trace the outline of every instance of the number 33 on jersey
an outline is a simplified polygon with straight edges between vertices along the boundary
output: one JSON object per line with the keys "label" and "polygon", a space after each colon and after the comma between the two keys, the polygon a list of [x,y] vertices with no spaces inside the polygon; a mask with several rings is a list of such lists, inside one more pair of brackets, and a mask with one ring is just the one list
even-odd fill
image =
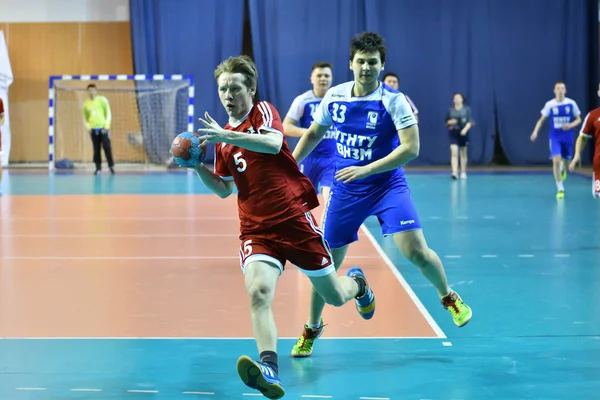
{"label": "number 33 on jersey", "polygon": [[[225,143],[217,143],[215,149],[215,174],[226,180],[233,180],[237,188],[242,233],[261,229],[261,226],[270,225],[287,219],[296,214],[301,214],[318,205],[318,200],[311,183],[300,171],[296,162],[284,138],[280,152],[276,154],[259,153]],[[283,135],[283,126],[278,112],[269,102],[263,101],[255,104],[244,118],[236,123],[228,122],[223,129],[250,134],[261,134],[266,131]]]}

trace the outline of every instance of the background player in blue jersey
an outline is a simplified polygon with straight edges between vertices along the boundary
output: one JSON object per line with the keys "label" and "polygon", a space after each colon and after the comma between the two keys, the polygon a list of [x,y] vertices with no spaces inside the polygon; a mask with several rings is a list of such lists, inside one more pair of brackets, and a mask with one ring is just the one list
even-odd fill
{"label": "background player in blue jersey", "polygon": [[556,197],[560,199],[564,198],[564,189],[563,182],[566,178],[567,162],[573,157],[574,143],[574,128],[581,123],[580,110],[575,101],[566,97],[566,84],[560,81],[555,83],[554,90],[555,98],[547,102],[541,112],[541,116],[535,126],[530,138],[532,142],[536,140],[539,130],[547,117],[550,121],[549,143],[550,149],[550,156],[553,162],[553,173],[558,191]]}
{"label": "background player in blue jersey", "polygon": [[[389,86],[395,90],[399,90],[399,78],[397,74],[393,72],[387,72],[382,79],[383,83]],[[415,118],[418,122],[418,114],[419,112],[416,106],[409,96],[404,93],[405,96],[415,116]]]}
{"label": "background player in blue jersey", "polygon": [[[471,310],[449,286],[441,260],[435,252],[429,248],[424,237],[418,215],[414,206],[402,166],[418,156],[420,145],[417,121],[404,95],[379,82],[378,77],[385,63],[386,48],[382,37],[375,33],[365,32],[353,38],[350,47],[350,67],[354,75],[354,80],[333,87],[328,91],[314,115],[314,121],[300,140],[294,152],[294,157],[300,162],[315,148],[330,127],[335,126],[336,152],[336,172],[325,214],[324,228],[325,238],[331,246],[335,267],[340,268],[350,243],[358,240],[358,230],[368,216],[374,215],[378,218],[384,235],[391,235],[400,252],[420,269],[421,273],[435,286],[441,299],[442,304],[451,314],[456,325],[460,327],[468,323],[472,315]],[[308,322],[292,351],[293,356],[310,356],[315,339],[323,332],[322,312],[325,302],[313,291]],[[372,317],[372,312],[362,316],[367,319]]]}
{"label": "background player in blue jersey", "polygon": [[[326,62],[318,62],[313,65],[310,79],[313,89],[305,92],[295,98],[283,122],[285,134],[294,137],[301,137],[313,121],[313,115],[332,83],[332,71],[331,64]],[[332,134],[330,130],[315,148],[299,165],[300,171],[309,178],[317,192],[321,191],[325,203],[327,203],[334,172],[334,164],[335,142],[332,138]]]}

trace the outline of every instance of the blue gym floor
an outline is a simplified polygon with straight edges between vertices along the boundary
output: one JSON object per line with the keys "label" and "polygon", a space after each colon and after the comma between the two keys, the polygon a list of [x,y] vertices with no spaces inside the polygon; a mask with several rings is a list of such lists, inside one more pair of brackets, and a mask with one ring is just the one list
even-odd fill
{"label": "blue gym floor", "polygon": [[[566,199],[557,201],[551,173],[471,173],[466,181],[451,181],[446,171],[439,173],[408,172],[408,178],[429,245],[442,257],[451,285],[473,309],[473,319],[465,328],[456,329],[431,287],[413,266],[405,262],[389,238],[382,239],[376,220],[368,220],[367,226],[447,337],[438,339],[327,339],[317,341],[314,354],[310,359],[294,360],[288,356],[293,340],[282,340],[279,345],[281,377],[287,392],[285,399],[321,398],[326,399],[465,400],[562,399],[567,400],[600,399],[600,202],[591,197],[591,177],[571,174],[565,183]],[[12,339],[0,340],[0,400],[41,399],[246,399],[257,395],[241,383],[235,371],[235,361],[240,354],[257,355],[253,340],[189,339]],[[29,195],[98,194],[171,194],[208,193],[195,176],[184,172],[160,173],[122,173],[117,176],[15,171],[5,171],[0,188],[0,229],[10,217],[6,210],[10,202]],[[0,271],[0,301],[7,301],[1,292],[10,288],[8,271]]]}

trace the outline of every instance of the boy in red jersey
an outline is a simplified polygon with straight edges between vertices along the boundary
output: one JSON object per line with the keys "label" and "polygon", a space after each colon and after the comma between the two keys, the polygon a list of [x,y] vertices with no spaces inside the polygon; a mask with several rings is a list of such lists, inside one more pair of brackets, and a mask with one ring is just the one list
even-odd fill
{"label": "boy in red jersey", "polygon": [[[588,113],[585,118],[578,138],[577,138],[574,157],[569,166],[569,168],[572,172],[580,161],[581,156],[581,152],[584,148],[589,138],[595,138],[595,145],[593,163],[592,195],[596,198],[600,198],[600,107],[598,107]],[[597,95],[600,97],[600,85],[599,83]]]}
{"label": "boy in red jersey", "polygon": [[339,307],[354,298],[359,314],[369,319],[375,308],[374,296],[362,271],[358,268],[349,270],[346,276],[338,277],[332,259],[329,247],[310,211],[318,206],[318,199],[314,188],[309,179],[301,173],[284,137],[282,123],[278,112],[270,103],[263,101],[253,104],[257,83],[257,68],[248,56],[228,58],[220,64],[215,71],[220,99],[229,116],[229,121],[223,129],[207,114],[199,120],[206,128],[199,129],[201,144],[216,143],[214,172],[202,164],[193,169],[211,191],[223,198],[231,194],[235,185],[238,191],[238,207],[241,235],[240,259],[251,307],[251,317],[255,339],[260,353],[260,361],[256,362],[247,356],[239,357],[237,364],[238,373],[245,384],[272,399],[280,399],[285,393],[278,375],[277,350],[277,331],[271,307],[277,281],[287,260],[296,265],[308,276],[316,290],[327,303]]}

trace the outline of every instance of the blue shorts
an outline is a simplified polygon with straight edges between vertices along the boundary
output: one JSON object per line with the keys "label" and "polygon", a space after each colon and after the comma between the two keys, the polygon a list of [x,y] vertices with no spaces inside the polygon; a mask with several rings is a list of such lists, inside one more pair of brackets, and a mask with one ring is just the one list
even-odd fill
{"label": "blue shorts", "polygon": [[461,132],[457,130],[455,131],[450,131],[449,138],[450,136],[450,144],[452,145],[456,145],[459,147],[465,147],[468,145],[469,141],[469,134],[464,135],[464,136],[459,133]]}
{"label": "blue shorts", "polygon": [[384,185],[369,193],[351,193],[333,186],[326,208],[323,225],[325,237],[331,248],[339,248],[358,240],[358,231],[360,227],[369,216],[377,216],[384,236],[411,230],[421,229],[419,218],[410,194],[410,190],[404,181],[392,182],[388,185]]}
{"label": "blue shorts", "polygon": [[317,192],[319,192],[322,187],[331,187],[335,170],[335,157],[330,157],[312,156],[308,155],[299,165],[300,170],[304,175],[308,177]]}
{"label": "blue shorts", "polygon": [[550,158],[553,158],[555,156],[560,156],[564,159],[570,160],[573,156],[574,144],[573,134],[566,133],[559,136],[550,137],[549,142],[550,154]]}

